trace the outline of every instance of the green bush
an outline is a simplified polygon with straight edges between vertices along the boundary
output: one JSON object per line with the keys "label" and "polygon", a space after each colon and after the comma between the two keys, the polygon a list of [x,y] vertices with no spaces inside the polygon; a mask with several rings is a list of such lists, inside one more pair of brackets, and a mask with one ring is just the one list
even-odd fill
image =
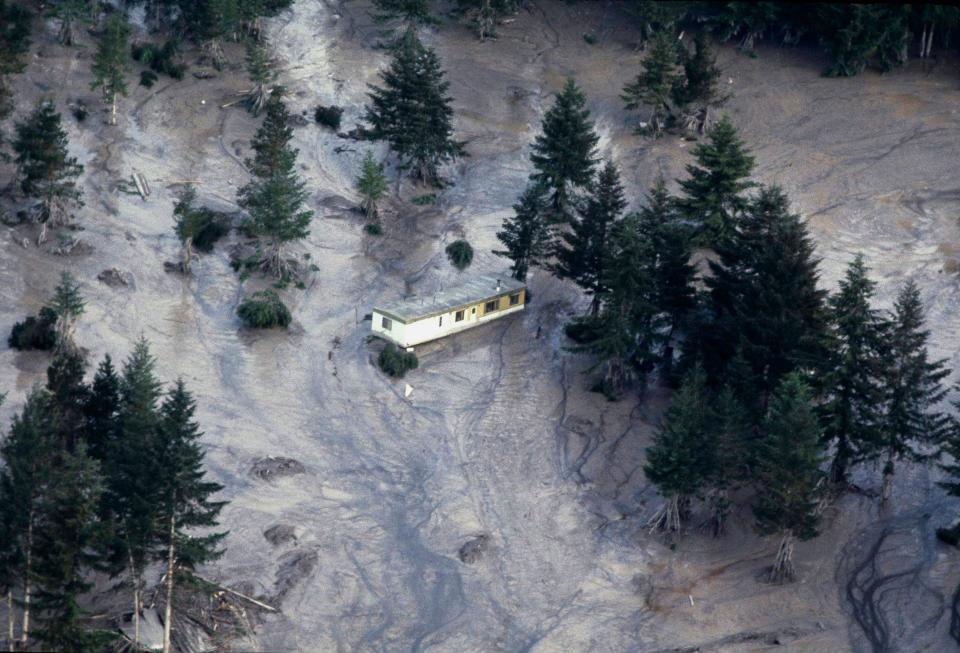
{"label": "green bush", "polygon": [[423,195],[412,198],[411,202],[416,205],[421,206],[432,205],[436,203],[436,193],[431,193]]}
{"label": "green bush", "polygon": [[583,40],[590,45],[594,45],[599,41],[595,35],[587,33],[582,34]]}
{"label": "green bush", "polygon": [[56,334],[55,330],[56,316],[52,309],[46,307],[40,310],[38,317],[30,316],[23,321],[15,324],[8,339],[8,345],[12,348],[19,350],[52,350],[56,343]]}
{"label": "green bush", "polygon": [[392,343],[388,343],[381,352],[378,358],[378,365],[382,371],[392,377],[401,378],[409,371],[417,368],[419,363],[415,354],[411,352],[401,351]]}
{"label": "green bush", "polygon": [[216,242],[230,231],[225,219],[217,213],[208,209],[201,209],[202,213],[200,227],[193,241],[193,246],[199,251],[206,253],[211,252]]}
{"label": "green bush", "polygon": [[150,89],[158,79],[157,73],[150,69],[141,71],[140,76],[140,85]]}
{"label": "green bush", "polygon": [[383,230],[382,225],[378,222],[374,222],[364,225],[364,231],[369,234],[375,236],[379,236],[383,234]]}
{"label": "green bush", "polygon": [[343,109],[337,106],[329,106],[319,105],[316,109],[314,114],[315,120],[318,124],[328,127],[335,131],[339,130],[341,125],[341,120]]}
{"label": "green bush", "polygon": [[[131,49],[132,58],[136,61],[150,67],[153,72],[165,74],[177,80],[182,79],[186,68],[185,64],[175,62],[174,60],[179,54],[179,43],[173,39],[169,39],[161,46],[150,43],[138,43],[133,45]],[[153,84],[144,84],[144,77],[141,73],[141,84],[148,87]]]}
{"label": "green bush", "polygon": [[465,240],[461,239],[455,241],[447,246],[445,251],[451,263],[459,270],[463,270],[471,264],[474,254],[472,246]]}
{"label": "green bush", "polygon": [[278,326],[282,328],[287,328],[291,321],[291,314],[275,291],[269,290],[264,290],[255,293],[243,301],[239,307],[237,313],[247,326],[253,328],[270,328]]}

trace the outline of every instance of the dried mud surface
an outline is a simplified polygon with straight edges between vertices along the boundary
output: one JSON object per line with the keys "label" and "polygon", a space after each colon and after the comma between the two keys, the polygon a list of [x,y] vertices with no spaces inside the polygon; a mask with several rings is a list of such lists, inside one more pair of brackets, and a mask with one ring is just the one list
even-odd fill
{"label": "dried mud surface", "polygon": [[[851,494],[829,508],[823,536],[797,547],[801,582],[780,588],[759,581],[776,545],[752,535],[746,510],[722,541],[694,532],[671,550],[643,527],[659,500],[642,475],[643,450],[669,395],[660,389],[612,404],[587,391],[586,359],[563,352],[562,323],[584,303],[572,289],[541,274],[533,275],[534,303],[520,315],[420,348],[421,368],[410,374],[411,397],[371,366],[364,316],[376,302],[453,283],[459,274],[446,263],[443,246],[464,235],[478,252],[471,271],[502,270],[505,261],[491,255],[496,232],[529,173],[528,148],[552,93],[573,73],[590,98],[604,155],[619,163],[632,197],[639,198],[657,174],[680,176],[691,146],[671,137],[652,142],[633,136],[617,95],[639,63],[629,24],[614,3],[534,2],[503,29],[497,43],[481,43],[454,24],[423,37],[439,52],[451,79],[458,124],[471,156],[447,170],[453,184],[432,208],[391,201],[382,239],[364,236],[351,180],[367,144],[343,140],[309,122],[294,131],[317,220],[299,251],[319,267],[304,289],[283,292],[295,318],[291,333],[252,334],[241,329],[234,308],[260,281],[241,282],[229,266],[227,242],[196,263],[192,279],[164,272],[163,262],[178,255],[170,220],[176,180],[198,180],[203,203],[233,212],[235,192],[248,178],[243,162],[256,121],[239,108],[219,108],[247,85],[241,65],[208,79],[160,80],[152,90],[132,85],[117,128],[109,128],[89,85],[90,40],[71,50],[54,44],[55,25],[46,24],[25,74],[16,80],[18,112],[26,112],[40,94],[65,102],[81,97],[97,109],[81,126],[67,116],[72,150],[85,164],[86,206],[77,216],[92,254],[62,259],[21,243],[29,228],[0,228],[0,333],[41,305],[64,267],[77,273],[89,302],[77,336],[94,361],[107,352],[122,357],[142,334],[151,341],[164,380],[181,375],[199,398],[211,474],[226,486],[227,555],[207,575],[280,605],[240,648],[317,651],[639,651],[945,651],[957,648],[948,633],[960,568],[957,554],[934,542],[933,531],[958,514],[926,469],[902,467],[891,510],[878,515],[875,499]],[[734,98],[727,108],[758,159],[758,181],[782,184],[809,223],[823,258],[823,283],[831,288],[856,251],[864,251],[886,307],[905,278],[917,279],[928,310],[934,353],[960,368],[958,258],[960,82],[953,64],[835,81],[818,76],[822,62],[814,52],[768,48],[751,60],[723,48],[719,57]],[[309,116],[318,102],[343,104],[345,129],[358,120],[367,86],[385,60],[364,3],[298,0],[292,11],[268,22],[267,31],[292,108]],[[1,350],[0,389],[10,392],[2,416],[5,420],[44,373],[46,357]],[[148,201],[118,191],[118,182],[142,171],[154,191]],[[298,473],[251,474],[257,463],[273,457]],[[96,275],[113,268],[131,276],[127,285],[100,284]],[[406,199],[425,192],[404,182],[397,190]],[[879,471],[867,469],[858,481],[875,486]]]}

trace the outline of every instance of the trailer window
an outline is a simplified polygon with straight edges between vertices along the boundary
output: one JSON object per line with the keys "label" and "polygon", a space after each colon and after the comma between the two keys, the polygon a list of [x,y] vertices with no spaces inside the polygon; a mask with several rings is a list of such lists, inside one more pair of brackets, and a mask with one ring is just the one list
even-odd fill
{"label": "trailer window", "polygon": [[520,292],[509,295],[509,305],[512,306],[518,305],[520,302]]}
{"label": "trailer window", "polygon": [[485,303],[484,314],[489,313],[497,310],[498,304],[498,300],[493,300]]}
{"label": "trailer window", "polygon": [[391,330],[392,325],[392,321],[389,319],[383,316],[382,321],[382,328],[385,330]]}
{"label": "trailer window", "polygon": [[464,320],[465,316],[465,310],[460,310],[455,312],[455,322],[459,322]]}

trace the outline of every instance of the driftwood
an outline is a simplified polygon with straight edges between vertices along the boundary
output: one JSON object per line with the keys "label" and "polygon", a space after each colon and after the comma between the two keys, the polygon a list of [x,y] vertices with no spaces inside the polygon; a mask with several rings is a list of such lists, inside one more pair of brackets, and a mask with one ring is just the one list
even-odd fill
{"label": "driftwood", "polygon": [[279,610],[274,607],[232,589],[220,585],[208,579],[199,576],[195,576],[200,580],[223,591],[249,602],[261,608],[271,612],[279,612]]}
{"label": "driftwood", "polygon": [[147,200],[150,194],[150,190],[145,178],[140,173],[134,172],[132,178],[138,192],[141,196],[143,200]]}

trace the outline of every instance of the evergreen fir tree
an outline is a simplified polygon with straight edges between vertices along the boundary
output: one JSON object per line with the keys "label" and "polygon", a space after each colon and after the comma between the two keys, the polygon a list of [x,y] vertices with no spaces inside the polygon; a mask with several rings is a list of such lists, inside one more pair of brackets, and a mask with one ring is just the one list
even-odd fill
{"label": "evergreen fir tree", "polygon": [[642,62],[643,68],[635,80],[624,87],[621,97],[625,103],[625,108],[631,112],[644,107],[650,111],[647,126],[637,128],[637,133],[648,133],[659,137],[674,113],[674,98],[677,88],[682,86],[682,78],[678,72],[679,54],[678,43],[672,32],[665,31],[656,34],[650,41],[648,51]]}
{"label": "evergreen fir tree", "polygon": [[45,390],[33,388],[21,412],[14,417],[7,437],[0,446],[0,458],[4,462],[0,472],[0,496],[4,501],[4,524],[8,529],[10,548],[7,552],[9,562],[15,566],[14,583],[21,587],[21,596],[15,603],[22,609],[20,647],[26,649],[31,637],[31,620],[33,612],[36,542],[41,509],[50,478],[49,470],[56,449],[56,424],[50,396]]}
{"label": "evergreen fir tree", "polygon": [[70,208],[82,206],[81,191],[76,184],[76,180],[83,170],[76,158],[68,155],[68,137],[61,125],[61,117],[51,101],[41,101],[26,120],[16,124],[13,144],[21,189],[26,195],[38,198],[42,202],[38,221],[43,225],[39,241],[45,240],[48,223],[56,225],[67,221]]}
{"label": "evergreen fir tree", "polygon": [[606,291],[605,264],[607,259],[612,229],[626,205],[618,171],[612,162],[608,162],[600,173],[595,186],[578,216],[571,222],[571,230],[562,234],[562,244],[557,250],[554,271],[557,276],[573,280],[592,297],[590,312],[592,316],[598,316],[602,294]]}
{"label": "evergreen fir tree", "polygon": [[638,372],[642,380],[651,369],[662,344],[663,324],[656,303],[656,289],[653,271],[655,256],[649,241],[641,236],[636,215],[630,215],[613,229],[606,266],[606,285],[602,298],[602,310],[598,316],[589,315],[577,318],[568,327],[568,334],[581,333],[580,344],[569,349],[591,354],[598,358],[598,364],[606,365],[606,373],[600,388],[612,399],[619,395],[628,379]]}
{"label": "evergreen fir tree", "polygon": [[826,399],[820,407],[825,442],[835,445],[830,470],[830,479],[834,484],[846,485],[847,469],[879,444],[883,420],[883,342],[887,326],[878,312],[870,306],[876,284],[868,278],[868,272],[862,254],[858,254],[848,267],[837,294],[829,299],[830,319],[829,354],[827,370],[822,382]]}
{"label": "evergreen fir tree", "polygon": [[169,393],[162,406],[159,433],[153,452],[157,465],[158,504],[157,523],[161,526],[153,558],[166,565],[166,603],[164,623],[164,653],[170,653],[174,589],[178,576],[193,571],[196,566],[217,559],[223,553],[218,547],[226,533],[211,533],[199,536],[189,534],[190,528],[216,528],[218,516],[226,502],[211,501],[211,496],[224,488],[221,484],[206,480],[203,462],[204,454],[199,442],[202,433],[194,419],[195,401],[179,379],[174,389]]}
{"label": "evergreen fir tree", "polygon": [[720,10],[711,20],[721,40],[726,41],[736,36],[740,37],[738,47],[741,52],[751,56],[755,56],[754,46],[757,39],[761,37],[774,26],[780,23],[781,3],[777,2],[744,2],[729,2],[719,5]]}
{"label": "evergreen fir tree", "polygon": [[712,402],[710,415],[712,437],[707,446],[709,453],[709,473],[706,485],[708,502],[710,509],[710,527],[714,536],[719,538],[725,531],[726,521],[730,506],[729,493],[739,483],[746,480],[745,464],[748,458],[748,436],[750,429],[747,412],[739,401],[730,387],[725,387]]}
{"label": "evergreen fir tree", "polygon": [[158,405],[161,395],[161,386],[154,373],[155,361],[145,340],[141,339],[124,365],[119,387],[119,410],[116,418],[117,434],[107,442],[107,460],[104,466],[106,481],[106,497],[102,509],[115,524],[107,549],[107,565],[111,576],[127,574],[133,594],[134,640],[138,642],[143,588],[143,577],[157,534],[156,517],[158,506],[156,458],[150,453],[154,450],[160,418]]}
{"label": "evergreen fir tree", "polygon": [[691,500],[701,494],[707,482],[710,470],[708,429],[711,425],[708,394],[705,375],[702,369],[696,367],[688,373],[654,436],[653,445],[647,449],[647,461],[643,469],[647,477],[656,487],[665,500],[665,505],[655,516],[651,523],[654,528],[665,532],[676,533],[680,531]]}
{"label": "evergreen fir tree", "polygon": [[709,127],[709,113],[711,108],[718,107],[725,103],[729,96],[721,94],[718,84],[721,72],[709,47],[705,33],[701,32],[697,34],[694,40],[694,53],[689,55],[685,49],[680,50],[683,68],[683,83],[675,85],[673,95],[674,104],[686,115],[686,128],[691,128],[695,125],[701,134]]}
{"label": "evergreen fir tree", "polygon": [[529,184],[513,208],[515,214],[513,218],[505,219],[501,230],[495,234],[505,249],[492,251],[495,255],[509,257],[512,262],[511,271],[514,278],[520,281],[525,281],[530,268],[534,266],[542,266],[550,253],[551,230],[547,220],[548,206],[548,187],[540,181]]}
{"label": "evergreen fir tree", "polygon": [[96,370],[84,408],[85,424],[83,432],[88,448],[88,453],[106,467],[109,463],[111,453],[117,445],[116,441],[119,436],[120,380],[108,353]]}
{"label": "evergreen fir tree", "polygon": [[129,27],[125,15],[116,10],[109,17],[99,38],[97,51],[92,66],[94,78],[91,84],[91,90],[101,89],[103,99],[111,105],[110,125],[116,125],[117,103],[117,95],[127,96],[127,87],[125,75],[127,67]]}
{"label": "evergreen fir tree", "polygon": [[689,179],[679,180],[682,193],[677,206],[686,218],[704,230],[703,239],[713,245],[730,236],[735,228],[738,214],[744,210],[747,202],[744,192],[755,184],[748,181],[754,167],[754,159],[744,145],[731,121],[725,116],[708,130],[708,141],[697,145],[693,151],[697,164],[686,166]]}
{"label": "evergreen fir tree", "polygon": [[82,621],[85,613],[79,602],[80,597],[94,587],[86,574],[96,563],[95,546],[99,541],[100,524],[97,515],[103,485],[99,463],[88,456],[84,442],[79,442],[74,452],[60,451],[54,465],[46,470],[50,480],[40,505],[36,534],[33,575],[37,590],[35,607],[38,624],[33,636],[47,649],[84,653],[95,653],[102,650],[104,645],[116,637],[113,633],[103,630],[89,630]]}
{"label": "evergreen fir tree", "polygon": [[556,97],[554,104],[543,117],[543,132],[536,137],[530,158],[536,170],[531,177],[536,181],[544,182],[551,190],[551,205],[557,222],[567,221],[570,217],[568,210],[573,190],[587,188],[591,183],[596,162],[596,146],[598,139],[593,127],[585,97],[572,78],[568,78],[564,87]]}
{"label": "evergreen fir tree", "polygon": [[822,480],[819,468],[822,462],[821,433],[811,402],[811,394],[799,373],[791,373],[784,377],[773,398],[764,426],[764,435],[756,453],[758,488],[758,497],[754,509],[757,531],[763,535],[779,535],[780,541],[776,557],[770,573],[771,582],[788,582],[794,580],[793,552],[795,540],[803,541],[816,537],[820,520],[818,506]]}
{"label": "evergreen fir tree", "polygon": [[481,41],[491,38],[496,38],[496,27],[503,19],[507,15],[517,10],[517,0],[456,0],[459,11],[469,23],[473,25]]}
{"label": "evergreen fir tree", "polygon": [[418,26],[434,24],[438,21],[432,14],[429,0],[372,0],[375,10],[372,14],[374,21],[379,24],[385,26],[385,33],[391,33],[400,26],[405,30]]}
{"label": "evergreen fir tree", "polygon": [[709,330],[699,336],[700,345],[699,354],[705,362],[708,373],[717,378],[739,349],[756,384],[753,392],[761,411],[765,411],[767,399],[782,377],[795,369],[817,370],[823,363],[826,329],[825,292],[817,288],[819,260],[814,257],[814,246],[800,217],[790,212],[788,199],[779,187],[766,187],[749,205],[741,218],[741,228],[718,248],[719,261],[710,263],[712,275],[705,280],[710,294],[711,323]]}
{"label": "evergreen fir tree", "polygon": [[55,412],[57,425],[57,434],[61,447],[69,451],[74,451],[78,443],[83,440],[85,421],[84,409],[89,397],[90,390],[84,381],[86,366],[82,356],[74,350],[64,349],[56,353],[54,358],[47,370],[47,387],[52,399],[52,408]]}
{"label": "evergreen fir tree", "polygon": [[829,76],[851,76],[863,71],[872,59],[876,58],[882,70],[887,71],[906,62],[909,37],[909,20],[910,6],[897,4],[825,4],[817,7],[816,19],[820,27],[819,32],[821,41],[833,61],[824,73]]}
{"label": "evergreen fir tree", "polygon": [[374,221],[378,220],[378,202],[388,190],[388,183],[383,171],[383,165],[374,160],[372,152],[368,150],[361,164],[360,174],[356,181],[356,187],[362,198],[361,208],[367,218]]}
{"label": "evergreen fir tree", "polygon": [[76,23],[91,19],[91,0],[52,0],[47,15],[60,20],[60,28],[58,34],[58,39],[62,45],[70,46],[74,44],[74,35]]}
{"label": "evergreen fir tree", "polygon": [[[30,25],[31,15],[29,10],[17,3],[10,4],[5,0],[0,0],[0,122],[6,120],[13,112],[12,92],[9,86],[8,76],[22,72],[25,66],[25,56],[29,50],[30,42]],[[5,162],[10,159],[5,150],[6,140],[4,132],[0,128],[0,162]]]}
{"label": "evergreen fir tree", "polygon": [[656,305],[668,318],[670,336],[681,325],[696,303],[693,282],[697,271],[690,262],[692,246],[688,227],[680,220],[662,177],[658,177],[651,191],[647,194],[645,204],[639,213],[639,227],[641,232],[651,243],[656,256],[655,274],[657,291]]}
{"label": "evergreen fir tree", "polygon": [[266,104],[268,98],[267,85],[273,82],[275,78],[266,50],[261,44],[251,39],[246,42],[246,58],[247,72],[252,86],[245,94],[244,103],[250,113],[254,116],[258,116]]}
{"label": "evergreen fir tree", "polygon": [[74,332],[77,320],[84,313],[85,303],[79,289],[79,285],[69,271],[62,271],[61,279],[48,306],[56,316],[56,351],[76,351],[76,345],[74,339]]}
{"label": "evergreen fir tree", "polygon": [[445,79],[436,52],[422,45],[413,30],[408,30],[397,45],[390,66],[381,73],[383,86],[372,85],[364,118],[371,126],[370,132],[374,139],[387,140],[392,151],[400,158],[402,169],[413,169],[415,177],[429,183],[437,182],[437,168],[442,164],[465,156],[464,143],[453,139],[451,98],[448,94],[449,84]]}
{"label": "evergreen fir tree", "polygon": [[239,203],[249,214],[249,226],[255,234],[269,241],[269,253],[261,265],[282,279],[288,275],[289,265],[284,257],[284,248],[291,242],[305,238],[309,233],[308,227],[314,212],[302,209],[308,193],[294,166],[299,151],[288,144],[293,132],[289,125],[289,113],[282,101],[282,89],[274,89],[267,104],[267,117],[252,142],[255,158],[247,164],[255,178],[238,192]]}
{"label": "evergreen fir tree", "polygon": [[903,286],[896,300],[884,352],[886,407],[882,437],[875,453],[883,456],[884,460],[881,500],[885,503],[891,494],[895,462],[902,459],[921,460],[926,458],[920,448],[924,445],[936,447],[940,445],[948,425],[946,416],[934,408],[947,394],[940,382],[949,374],[945,360],[929,361],[927,349],[929,331],[925,329],[923,308],[918,287],[911,279]]}

